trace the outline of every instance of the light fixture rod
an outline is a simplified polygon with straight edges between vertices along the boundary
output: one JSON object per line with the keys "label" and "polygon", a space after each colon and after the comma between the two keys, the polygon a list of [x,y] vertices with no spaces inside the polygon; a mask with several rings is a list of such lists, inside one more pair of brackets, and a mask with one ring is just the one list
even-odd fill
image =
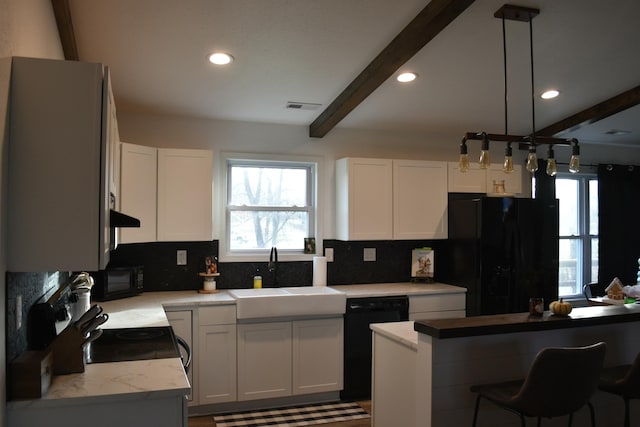
{"label": "light fixture rod", "polygon": [[533,34],[532,19],[529,19],[529,25],[530,47],[530,60],[531,82],[531,93],[532,115],[532,134],[531,132],[532,139],[532,143],[535,144],[536,142],[536,133],[535,110],[535,98],[534,64],[533,39]]}
{"label": "light fixture rod", "polygon": [[503,14],[502,19],[502,24],[503,46],[503,57],[504,79],[504,118],[505,122],[504,129],[504,133],[508,135],[508,90],[507,67],[507,56],[506,35],[505,18]]}
{"label": "light fixture rod", "polygon": [[[496,134],[486,133],[487,138],[491,141],[509,142],[531,144],[531,135],[520,135]],[[559,145],[565,145],[569,146],[578,141],[574,139],[566,139],[544,136],[536,136],[536,144]],[[483,132],[466,132],[464,135],[465,140],[477,140],[481,141],[484,139]]]}

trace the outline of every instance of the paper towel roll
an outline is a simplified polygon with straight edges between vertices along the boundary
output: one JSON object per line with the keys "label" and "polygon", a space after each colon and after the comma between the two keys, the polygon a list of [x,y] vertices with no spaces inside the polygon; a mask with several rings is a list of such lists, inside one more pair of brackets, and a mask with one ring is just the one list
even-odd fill
{"label": "paper towel roll", "polygon": [[327,261],[326,257],[322,256],[313,257],[313,286],[327,286],[327,281],[326,277],[327,273]]}

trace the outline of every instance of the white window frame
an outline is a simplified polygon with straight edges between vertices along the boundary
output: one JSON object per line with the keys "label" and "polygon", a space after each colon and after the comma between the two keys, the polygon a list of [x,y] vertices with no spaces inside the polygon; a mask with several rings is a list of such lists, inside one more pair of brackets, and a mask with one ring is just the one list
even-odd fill
{"label": "white window frame", "polygon": [[316,237],[316,254],[304,254],[302,249],[298,250],[290,250],[278,249],[278,255],[279,261],[305,261],[312,260],[313,256],[323,253],[322,240],[322,229],[323,219],[322,210],[318,208],[320,200],[324,200],[322,180],[319,171],[324,170],[324,163],[322,158],[314,156],[303,156],[253,153],[233,153],[229,152],[218,155],[218,164],[216,168],[216,179],[217,183],[215,215],[219,220],[215,222],[216,236],[219,241],[219,262],[263,262],[268,261],[270,248],[249,250],[231,251],[229,245],[230,230],[228,226],[230,219],[228,204],[230,164],[249,164],[269,166],[269,162],[273,165],[304,165],[310,167],[310,179],[308,183],[309,187],[311,208],[309,214],[310,237]]}
{"label": "white window frame", "polygon": [[581,256],[577,261],[577,272],[580,276],[576,278],[578,289],[578,293],[572,294],[562,294],[561,297],[569,298],[582,296],[581,289],[585,284],[597,281],[597,277],[591,277],[592,265],[591,258],[592,248],[591,242],[593,238],[599,238],[599,234],[590,234],[589,189],[589,181],[593,180],[597,180],[597,174],[591,173],[581,173],[577,174],[563,173],[558,173],[555,179],[569,179],[578,181],[578,203],[579,207],[578,218],[578,235],[565,236],[559,235],[559,240],[577,240],[580,247]]}

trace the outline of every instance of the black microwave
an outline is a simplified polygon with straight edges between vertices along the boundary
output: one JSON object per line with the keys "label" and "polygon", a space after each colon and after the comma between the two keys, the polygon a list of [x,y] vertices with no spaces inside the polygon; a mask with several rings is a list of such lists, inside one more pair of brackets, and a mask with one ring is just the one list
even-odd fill
{"label": "black microwave", "polygon": [[91,273],[91,275],[94,279],[94,285],[91,291],[93,299],[97,301],[105,301],[128,297],[137,295],[143,292],[143,266],[128,266],[126,267],[109,267],[106,269]]}

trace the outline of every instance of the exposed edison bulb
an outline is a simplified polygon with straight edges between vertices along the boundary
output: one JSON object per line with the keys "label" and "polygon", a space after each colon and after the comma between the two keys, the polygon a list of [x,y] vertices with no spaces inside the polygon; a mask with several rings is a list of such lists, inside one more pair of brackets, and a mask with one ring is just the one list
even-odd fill
{"label": "exposed edison bulb", "polygon": [[575,173],[579,172],[580,168],[580,164],[579,157],[580,151],[576,141],[573,146],[572,149],[572,155],[570,159],[569,166],[569,170],[571,173]]}
{"label": "exposed edison bulb", "polygon": [[557,173],[557,164],[555,158],[550,158],[547,160],[546,171],[547,175],[554,177]]}
{"label": "exposed edison bulb", "polygon": [[506,173],[511,173],[514,171],[512,153],[512,148],[510,144],[509,142],[505,150],[505,156],[503,164],[503,172]]}
{"label": "exposed edison bulb", "polygon": [[463,172],[468,172],[469,168],[469,161],[468,154],[460,154],[459,163],[459,171],[465,173]]}
{"label": "exposed edison bulb", "polygon": [[552,177],[556,175],[557,173],[557,166],[555,158],[553,149],[553,145],[549,145],[548,153],[548,157],[546,167],[546,174]]}
{"label": "exposed edison bulb", "polygon": [[536,149],[534,145],[530,145],[529,151],[527,159],[526,168],[530,173],[535,173],[538,169],[538,164],[537,160]]}
{"label": "exposed edison bulb", "polygon": [[469,169],[469,160],[467,151],[466,138],[463,138],[463,139],[460,146],[459,169],[460,172],[467,172]]}
{"label": "exposed edison bulb", "polygon": [[489,143],[489,141],[485,133],[484,135],[479,162],[481,170],[482,169],[488,169],[490,166]]}

